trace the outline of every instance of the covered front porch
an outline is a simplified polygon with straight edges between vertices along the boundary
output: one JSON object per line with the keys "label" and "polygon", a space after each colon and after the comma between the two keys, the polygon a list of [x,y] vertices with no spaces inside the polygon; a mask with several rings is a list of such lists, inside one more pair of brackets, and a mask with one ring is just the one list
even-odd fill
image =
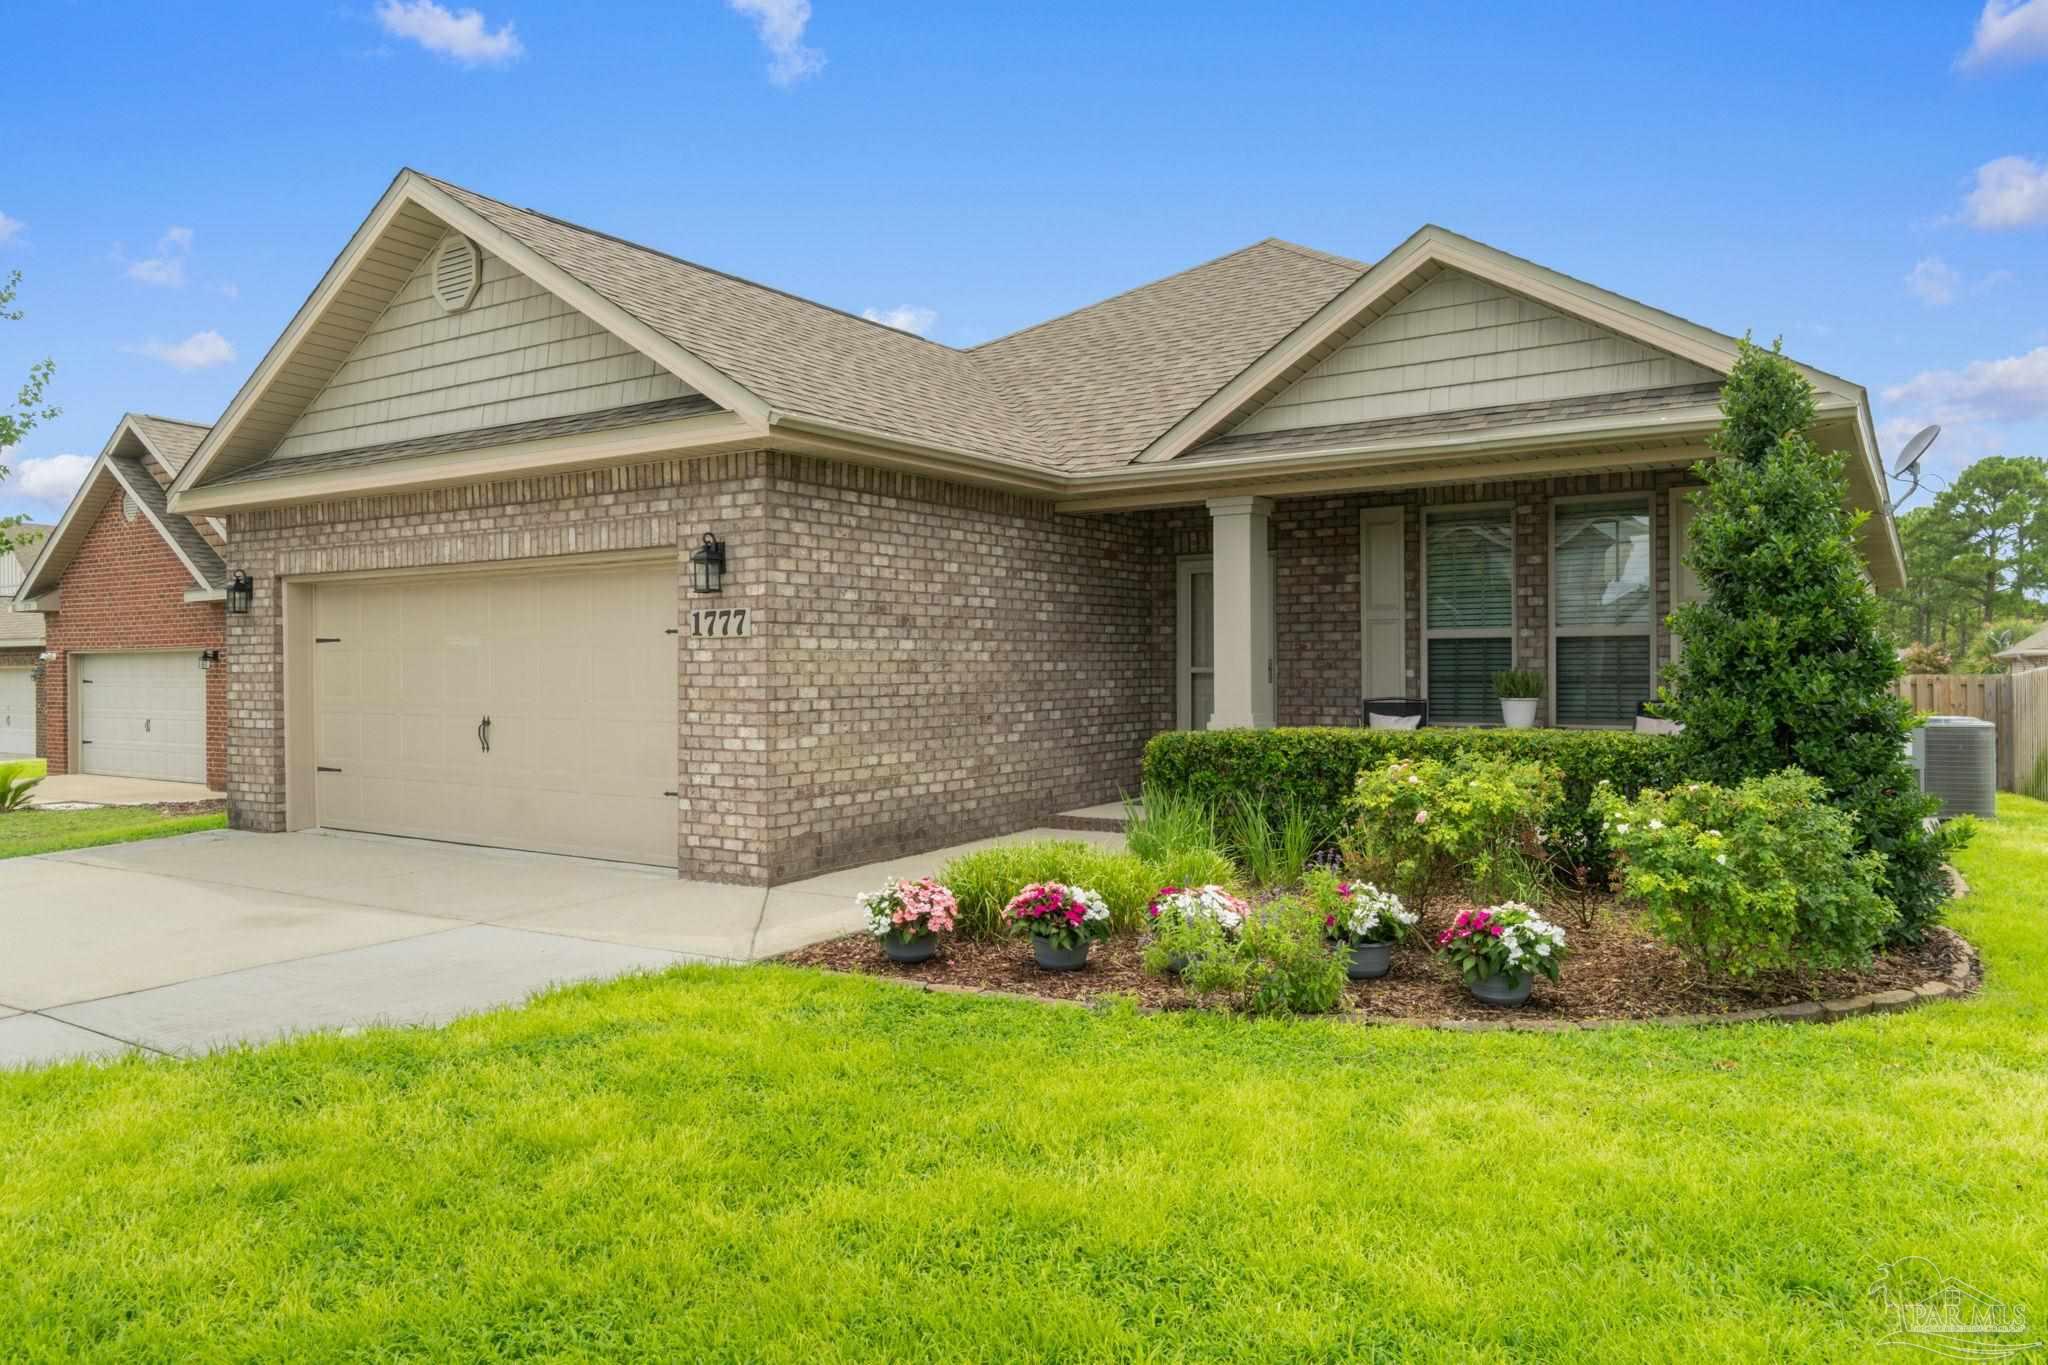
{"label": "covered front porch", "polygon": [[1674,647],[1665,619],[1697,589],[1682,560],[1696,479],[1682,460],[1649,467],[1563,477],[1497,480],[1306,496],[1234,494],[1162,513],[1161,554],[1172,568],[1169,614],[1173,639],[1173,725],[1180,729],[1365,724],[1368,713],[1420,715],[1428,725],[1495,725],[1503,720],[1493,678],[1511,669],[1543,675],[1538,724],[1628,729]]}

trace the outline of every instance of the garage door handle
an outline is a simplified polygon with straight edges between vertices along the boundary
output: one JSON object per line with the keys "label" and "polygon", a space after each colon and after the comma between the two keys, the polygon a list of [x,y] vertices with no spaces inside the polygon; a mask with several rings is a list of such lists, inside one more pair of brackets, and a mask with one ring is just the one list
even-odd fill
{"label": "garage door handle", "polygon": [[480,745],[480,752],[490,753],[490,745],[489,734],[491,722],[489,715],[484,715],[477,728],[477,733]]}
{"label": "garage door handle", "polygon": [[145,722],[145,733],[149,733],[151,730],[152,720],[146,717]]}

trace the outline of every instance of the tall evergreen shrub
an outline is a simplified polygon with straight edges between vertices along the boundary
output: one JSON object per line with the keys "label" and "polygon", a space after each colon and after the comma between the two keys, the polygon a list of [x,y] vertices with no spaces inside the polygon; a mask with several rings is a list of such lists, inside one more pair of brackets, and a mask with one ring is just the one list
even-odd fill
{"label": "tall evergreen shrub", "polygon": [[1775,345],[1768,352],[1746,341],[1722,392],[1723,423],[1709,444],[1722,457],[1695,466],[1707,487],[1698,495],[1687,562],[1698,575],[1705,598],[1680,609],[1673,620],[1683,653],[1667,672],[1658,710],[1684,724],[1679,767],[1690,776],[1729,785],[1794,766],[1822,780],[1831,802],[1854,816],[1860,846],[1884,856],[1884,892],[1900,912],[1894,936],[1914,941],[1938,918],[1948,888],[1940,863],[1964,834],[1960,829],[1927,830],[1923,823],[1939,803],[1922,796],[1905,752],[1915,713],[1892,689],[1901,668],[1880,627],[1881,604],[1862,577],[1855,535],[1868,514],[1847,508],[1844,454],[1816,449],[1809,437],[1815,412],[1812,387]]}

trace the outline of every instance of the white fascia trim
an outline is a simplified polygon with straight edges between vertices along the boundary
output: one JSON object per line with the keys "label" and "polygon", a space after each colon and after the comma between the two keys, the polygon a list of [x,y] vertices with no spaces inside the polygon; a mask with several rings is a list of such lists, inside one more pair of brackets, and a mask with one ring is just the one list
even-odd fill
{"label": "white fascia trim", "polygon": [[195,589],[183,593],[182,601],[188,603],[225,602],[225,589]]}
{"label": "white fascia trim", "polygon": [[18,597],[14,600],[12,610],[28,614],[46,614],[60,611],[61,590],[54,590],[32,599]]}
{"label": "white fascia trim", "polygon": [[715,412],[611,431],[578,433],[522,443],[410,457],[379,464],[283,475],[258,481],[202,486],[172,494],[171,510],[187,516],[349,496],[366,496],[456,484],[489,482],[564,469],[585,468],[666,457],[687,458],[708,448],[729,448],[762,439],[749,422],[730,412]]}
{"label": "white fascia trim", "polygon": [[926,443],[777,409],[770,414],[769,435],[787,432],[801,439],[811,437],[859,446],[885,455],[896,454],[912,457],[910,463],[924,472],[951,472],[999,478],[1005,484],[1023,491],[1051,494],[1070,488],[1073,478],[1039,466],[1003,457],[989,456]]}
{"label": "white fascia trim", "polygon": [[[108,465],[109,453],[113,444],[111,440],[97,457],[78,486],[57,525],[44,540],[40,550],[17,591],[17,601],[39,597],[54,597],[54,592],[40,595],[37,591],[41,575],[56,549],[74,525],[79,508],[88,496],[95,480]],[[45,611],[55,610],[54,606],[32,608]]]}

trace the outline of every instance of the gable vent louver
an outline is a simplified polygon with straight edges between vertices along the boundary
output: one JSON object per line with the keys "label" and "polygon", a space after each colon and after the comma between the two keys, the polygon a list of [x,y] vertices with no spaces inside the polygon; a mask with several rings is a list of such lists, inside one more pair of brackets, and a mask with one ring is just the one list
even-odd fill
{"label": "gable vent louver", "polygon": [[458,312],[468,307],[478,291],[481,273],[481,254],[474,242],[462,235],[450,235],[439,249],[432,266],[431,288],[435,298],[446,312]]}

